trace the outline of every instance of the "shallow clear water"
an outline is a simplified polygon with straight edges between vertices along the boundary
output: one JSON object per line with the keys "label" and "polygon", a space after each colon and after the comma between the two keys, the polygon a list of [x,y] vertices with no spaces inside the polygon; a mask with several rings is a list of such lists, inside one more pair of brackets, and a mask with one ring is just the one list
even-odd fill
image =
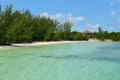
{"label": "shallow clear water", "polygon": [[74,43],[58,44],[46,45],[40,46],[24,47],[20,47],[8,48],[0,49],[0,80],[120,80],[120,42],[101,42],[97,43]]}

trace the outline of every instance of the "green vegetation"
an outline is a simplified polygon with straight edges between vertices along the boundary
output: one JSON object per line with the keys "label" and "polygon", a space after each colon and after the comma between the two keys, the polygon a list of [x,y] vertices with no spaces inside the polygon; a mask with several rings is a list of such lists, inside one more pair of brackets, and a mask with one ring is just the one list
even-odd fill
{"label": "green vegetation", "polygon": [[[48,18],[44,16],[40,16],[32,15],[30,11],[28,10],[18,11],[20,10],[13,10],[12,5],[8,5],[3,11],[0,5],[0,45],[10,45],[10,43],[21,43],[25,42],[40,41],[52,41],[69,40],[88,40],[89,38],[89,36],[76,31],[71,31],[72,25],[73,24],[69,21],[65,21],[64,23],[60,23],[59,21],[49,18]],[[120,41],[120,32],[113,32],[109,33],[106,31],[102,31],[102,29],[103,28],[99,27],[99,32],[95,32],[93,35],[93,37],[100,39],[100,40],[111,39],[115,41]]]}
{"label": "green vegetation", "polygon": [[101,27],[99,25],[98,32],[94,32],[93,36],[98,39],[102,41],[106,40],[104,39],[109,39],[115,41],[120,41],[120,32],[113,32],[103,31]]}
{"label": "green vegetation", "polygon": [[71,40],[80,40],[78,41],[83,40],[88,40],[89,38],[89,36],[88,35],[84,35],[81,33],[76,31],[72,31],[74,32],[71,32]]}
{"label": "green vegetation", "polygon": [[85,36],[78,32],[76,33],[78,34],[72,34],[75,32],[71,32],[72,24],[70,21],[66,21],[63,23],[58,22],[57,20],[53,20],[53,19],[42,16],[40,16],[32,15],[30,11],[28,10],[19,11],[17,10],[13,10],[12,5],[8,5],[10,6],[7,6],[5,10],[2,10],[1,5],[0,8],[0,45],[10,45],[10,43],[21,43],[25,42],[40,41],[51,41],[68,40],[84,40],[84,39],[86,40]]}

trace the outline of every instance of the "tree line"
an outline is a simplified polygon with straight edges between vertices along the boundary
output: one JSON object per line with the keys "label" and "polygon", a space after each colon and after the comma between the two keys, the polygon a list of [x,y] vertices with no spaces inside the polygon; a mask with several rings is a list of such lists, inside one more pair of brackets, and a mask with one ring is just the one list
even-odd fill
{"label": "tree line", "polygon": [[65,21],[64,23],[60,23],[59,21],[52,19],[48,17],[37,15],[32,15],[30,11],[28,10],[23,10],[21,11],[17,10],[13,10],[12,5],[8,5],[3,11],[1,5],[0,8],[0,45],[9,45],[11,43],[21,43],[25,42],[40,41],[52,41],[69,40],[88,40],[88,36],[76,31],[71,32],[72,24],[70,21]]}
{"label": "tree line", "polygon": [[113,32],[103,31],[101,27],[99,25],[98,30],[98,32],[94,32],[93,34],[93,38],[94,37],[102,41],[106,40],[107,39],[115,41],[120,41],[120,32]]}
{"label": "tree line", "polygon": [[17,10],[13,10],[12,5],[8,5],[3,11],[1,5],[0,8],[0,45],[10,45],[12,43],[21,43],[25,42],[40,41],[53,41],[70,40],[89,40],[89,38],[95,38],[99,39],[103,41],[106,39],[110,39],[116,41],[120,41],[120,32],[113,32],[103,31],[101,27],[98,28],[98,32],[94,32],[92,36],[86,35],[77,31],[73,31],[71,30],[73,25],[70,21],[67,20],[63,23],[62,23],[56,20],[52,19],[48,17],[37,15],[32,15],[30,11],[28,10],[23,10],[21,11]]}

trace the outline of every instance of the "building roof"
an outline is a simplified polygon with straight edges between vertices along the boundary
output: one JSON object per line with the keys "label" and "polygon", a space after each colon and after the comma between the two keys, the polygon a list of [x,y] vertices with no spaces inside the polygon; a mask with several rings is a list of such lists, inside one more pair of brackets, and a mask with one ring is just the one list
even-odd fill
{"label": "building roof", "polygon": [[82,33],[92,33],[92,31],[88,30],[86,30]]}

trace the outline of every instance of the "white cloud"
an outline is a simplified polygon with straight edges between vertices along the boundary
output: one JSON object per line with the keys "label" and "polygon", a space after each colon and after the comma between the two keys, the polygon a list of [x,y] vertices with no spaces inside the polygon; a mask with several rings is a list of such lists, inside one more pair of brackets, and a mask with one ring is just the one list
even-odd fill
{"label": "white cloud", "polygon": [[60,13],[56,13],[58,14],[54,15],[55,18],[63,18],[64,16],[64,15]]}
{"label": "white cloud", "polygon": [[93,25],[94,30],[95,29],[99,29],[97,28],[101,25],[100,24],[97,24]]}
{"label": "white cloud", "polygon": [[53,15],[49,15],[47,12],[43,12],[41,15],[41,16],[52,17],[50,18],[56,19],[62,21],[69,20],[73,22],[73,23],[80,22],[85,20],[87,19],[83,16],[74,17],[71,13],[66,14],[58,13]]}
{"label": "white cloud", "polygon": [[89,23],[86,23],[85,26],[87,27],[91,27],[93,25]]}
{"label": "white cloud", "polygon": [[110,5],[111,7],[114,6],[115,3],[114,2],[110,2]]}
{"label": "white cloud", "polygon": [[46,12],[44,12],[40,15],[42,16],[49,17],[48,13]]}
{"label": "white cloud", "polygon": [[115,29],[115,27],[111,27],[108,29],[113,30]]}
{"label": "white cloud", "polygon": [[72,14],[70,13],[69,12],[68,17],[72,17]]}
{"label": "white cloud", "polygon": [[111,16],[115,16],[116,14],[115,10],[114,12],[113,10],[111,13]]}
{"label": "white cloud", "polygon": [[99,24],[95,24],[87,23],[86,22],[85,27],[88,27],[86,28],[93,31],[97,31],[99,26],[101,25]]}
{"label": "white cloud", "polygon": [[73,20],[76,21],[84,21],[86,18],[83,16],[79,16],[81,17],[73,17]]}

